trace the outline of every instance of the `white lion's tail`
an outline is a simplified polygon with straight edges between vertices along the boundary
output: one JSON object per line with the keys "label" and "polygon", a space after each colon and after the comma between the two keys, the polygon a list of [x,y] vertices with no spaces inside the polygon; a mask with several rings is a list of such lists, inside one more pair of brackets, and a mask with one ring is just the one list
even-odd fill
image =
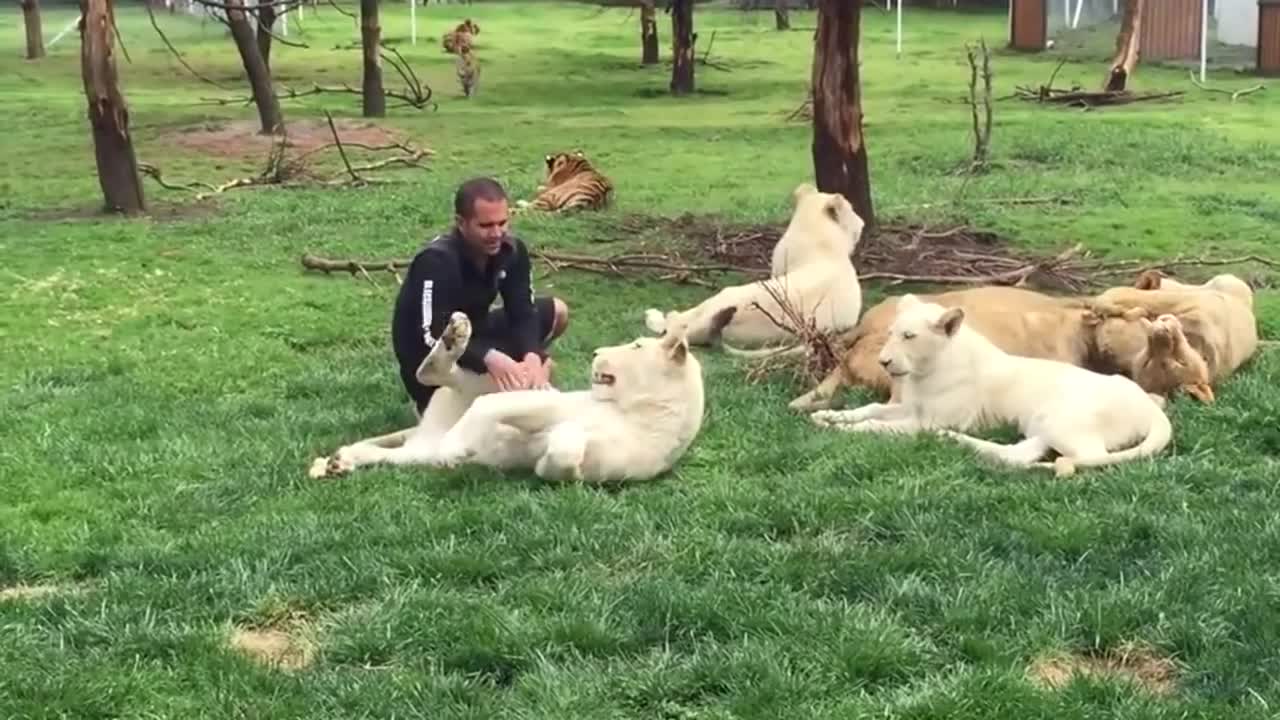
{"label": "white lion's tail", "polygon": [[787,346],[781,346],[747,350],[735,347],[725,343],[721,343],[727,354],[748,359],[775,358],[788,357],[801,354],[807,351],[804,343]]}
{"label": "white lion's tail", "polygon": [[1104,455],[1090,458],[1069,459],[1066,461],[1075,466],[1095,467],[1120,463],[1153,456],[1164,450],[1172,440],[1172,426],[1171,422],[1165,413],[1157,409],[1155,419],[1145,438],[1137,445],[1126,449],[1108,453]]}

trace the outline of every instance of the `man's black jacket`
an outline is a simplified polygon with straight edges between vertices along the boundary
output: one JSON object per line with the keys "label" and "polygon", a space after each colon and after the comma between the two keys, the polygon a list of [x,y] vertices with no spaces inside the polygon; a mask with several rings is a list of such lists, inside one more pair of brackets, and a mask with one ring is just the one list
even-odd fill
{"label": "man's black jacket", "polygon": [[[508,235],[496,256],[490,257],[483,271],[465,257],[462,236],[455,226],[451,231],[434,239],[415,257],[401,286],[393,315],[393,342],[400,350],[400,361],[412,377],[455,311],[463,311],[471,321],[474,334],[457,364],[476,373],[487,372],[482,358],[498,339],[484,336],[490,307],[497,295],[501,294],[510,335],[503,338],[503,344],[518,363],[529,352],[540,352],[539,324],[535,313],[531,277],[531,265],[526,246],[519,238]],[[424,329],[424,317],[430,325]]]}

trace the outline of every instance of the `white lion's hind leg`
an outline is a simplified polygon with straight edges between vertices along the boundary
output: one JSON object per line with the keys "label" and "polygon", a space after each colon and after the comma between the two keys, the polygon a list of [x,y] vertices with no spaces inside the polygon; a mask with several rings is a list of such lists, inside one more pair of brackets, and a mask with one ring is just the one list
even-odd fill
{"label": "white lion's hind leg", "polygon": [[582,465],[585,458],[588,437],[585,429],[579,424],[571,422],[557,424],[548,434],[546,450],[535,466],[535,473],[542,478],[552,480],[583,480]]}
{"label": "white lion's hind leg", "polygon": [[354,443],[341,448],[328,458],[317,458],[313,463],[309,472],[312,478],[334,477],[346,474],[363,466],[381,463],[403,465],[428,464],[436,464],[436,444],[429,438],[413,435],[405,430],[404,443],[394,446],[379,445],[372,440],[381,440],[389,436]]}

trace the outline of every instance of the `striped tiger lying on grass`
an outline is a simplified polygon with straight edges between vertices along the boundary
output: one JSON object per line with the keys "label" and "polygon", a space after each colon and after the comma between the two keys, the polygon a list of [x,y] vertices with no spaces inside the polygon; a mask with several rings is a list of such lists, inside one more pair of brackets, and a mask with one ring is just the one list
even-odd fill
{"label": "striped tiger lying on grass", "polygon": [[561,152],[546,156],[545,161],[547,172],[545,184],[538,186],[536,196],[531,202],[522,200],[517,203],[519,208],[554,212],[558,211],[583,208],[595,210],[603,209],[611,200],[613,188],[612,182],[594,168],[581,151]]}

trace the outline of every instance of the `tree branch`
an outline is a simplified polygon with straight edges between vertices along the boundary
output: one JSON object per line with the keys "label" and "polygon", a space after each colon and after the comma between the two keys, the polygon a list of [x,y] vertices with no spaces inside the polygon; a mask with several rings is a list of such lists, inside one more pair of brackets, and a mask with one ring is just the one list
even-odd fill
{"label": "tree branch", "polygon": [[199,73],[189,64],[185,60],[171,42],[159,26],[150,3],[144,3],[152,26],[166,46],[182,66],[193,76],[202,81],[224,90],[230,90],[230,88],[219,83]]}

